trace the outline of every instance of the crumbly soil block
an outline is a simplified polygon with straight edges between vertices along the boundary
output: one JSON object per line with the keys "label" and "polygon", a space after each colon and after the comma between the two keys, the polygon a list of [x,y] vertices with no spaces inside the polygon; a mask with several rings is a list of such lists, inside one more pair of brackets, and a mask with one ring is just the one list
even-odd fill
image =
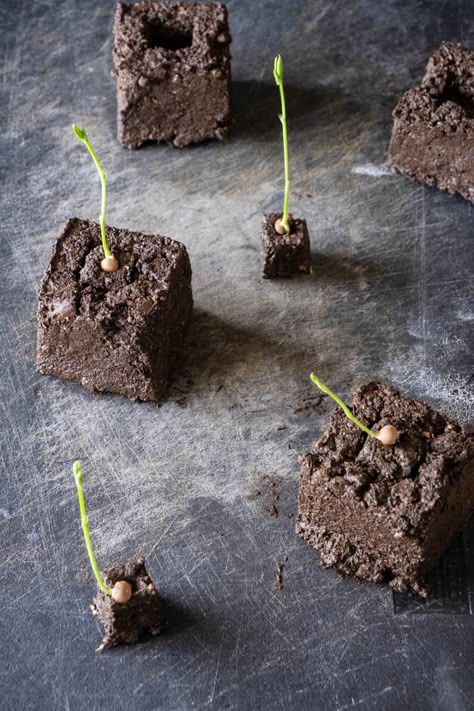
{"label": "crumbly soil block", "polygon": [[180,147],[208,139],[225,139],[231,123],[229,94],[231,73],[230,38],[226,6],[221,3],[196,3],[144,2],[133,4],[118,2],[116,10],[114,32],[113,66],[117,84],[118,121],[118,139],[126,148],[136,148],[148,141],[165,141]]}
{"label": "crumbly soil block", "polygon": [[295,219],[289,214],[290,234],[281,235],[277,233],[274,226],[276,221],[282,217],[282,213],[276,213],[263,216],[262,233],[261,237],[263,268],[263,277],[268,278],[289,277],[296,274],[311,273],[310,241],[306,221],[302,219]]}
{"label": "crumbly soil block", "polygon": [[107,585],[111,587],[118,581],[125,580],[132,586],[132,596],[127,603],[118,603],[99,589],[97,594],[91,606],[92,611],[99,621],[104,629],[104,638],[98,650],[120,644],[132,644],[138,642],[145,634],[149,633],[155,636],[161,632],[164,626],[164,618],[161,600],[155,587],[146,569],[143,557],[107,568],[104,572],[104,578]]}
{"label": "crumbly soil block", "polygon": [[319,549],[322,567],[334,567],[341,573],[372,582],[388,582],[397,591],[413,591],[423,595],[427,593],[424,577],[465,524],[474,506],[474,435],[432,409],[428,404],[402,396],[392,387],[372,382],[359,387],[354,396],[351,411],[374,431],[387,424],[393,424],[401,434],[398,444],[388,446],[365,434],[337,408],[333,413],[328,427],[310,453],[302,457],[297,532],[305,541]]}
{"label": "crumbly soil block", "polygon": [[394,121],[387,163],[395,172],[452,193],[459,193],[468,200],[474,200],[474,53],[459,44],[444,42],[429,60],[424,78],[419,86],[406,92],[393,112]]}
{"label": "crumbly soil block", "polygon": [[169,238],[108,227],[107,232],[110,248],[119,261],[119,270],[109,274],[100,269],[102,254],[99,224],[74,218],[69,220],[56,243],[48,266],[40,286],[38,298],[38,326],[37,367],[40,372],[68,380],[78,381],[91,390],[118,393],[133,399],[159,401],[165,396],[170,375],[180,354],[192,312],[191,266],[186,249],[182,244]]}

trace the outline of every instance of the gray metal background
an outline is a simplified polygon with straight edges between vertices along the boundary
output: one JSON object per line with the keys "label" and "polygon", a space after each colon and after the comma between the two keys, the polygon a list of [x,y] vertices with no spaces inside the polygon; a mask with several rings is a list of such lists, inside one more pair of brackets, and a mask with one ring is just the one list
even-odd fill
{"label": "gray metal background", "polygon": [[[346,397],[363,378],[380,377],[466,421],[473,418],[473,207],[466,202],[386,174],[383,166],[396,96],[419,80],[428,55],[445,38],[474,45],[474,7],[468,0],[358,0],[229,0],[233,53],[235,130],[230,144],[208,144],[182,150],[159,145],[128,153],[115,140],[115,86],[110,74],[113,3],[103,0],[1,0],[1,181],[0,384],[2,479],[0,490],[0,708],[85,710],[120,709],[444,709],[463,711],[474,707],[472,616],[394,616],[389,589],[359,584],[318,568],[318,555],[294,535],[299,455],[308,449],[328,418],[330,402],[320,402],[307,377],[312,368]],[[188,351],[167,402],[161,407],[90,394],[78,386],[39,376],[35,371],[35,292],[54,242],[68,216],[97,218],[100,196],[98,178],[90,159],[69,130],[72,120],[86,127],[109,175],[109,224],[176,237],[188,246],[193,264],[196,311]],[[175,607],[174,625],[166,637],[96,656],[100,633],[87,608],[95,587],[87,566],[70,466],[76,456],[83,459],[91,527],[100,563],[105,566],[143,550],[156,585]],[[308,220],[314,256],[314,276],[267,283],[260,278],[259,236],[261,212],[279,208],[283,194],[278,95],[270,73],[275,52],[284,55],[289,114],[293,212]],[[283,590],[276,590],[277,563],[286,559]],[[274,502],[280,516],[269,514]]]}

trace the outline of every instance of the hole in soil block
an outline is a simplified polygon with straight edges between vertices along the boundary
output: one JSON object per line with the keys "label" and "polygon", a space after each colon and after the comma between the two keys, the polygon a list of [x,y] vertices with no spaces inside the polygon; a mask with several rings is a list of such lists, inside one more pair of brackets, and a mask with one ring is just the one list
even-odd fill
{"label": "hole in soil block", "polygon": [[474,97],[462,92],[456,85],[452,84],[447,86],[447,87],[439,97],[438,102],[438,107],[449,101],[454,103],[461,107],[468,118],[474,118]]}
{"label": "hole in soil block", "polygon": [[161,25],[149,23],[145,29],[145,35],[147,43],[150,48],[160,48],[174,51],[192,46],[192,32],[176,30],[164,27]]}

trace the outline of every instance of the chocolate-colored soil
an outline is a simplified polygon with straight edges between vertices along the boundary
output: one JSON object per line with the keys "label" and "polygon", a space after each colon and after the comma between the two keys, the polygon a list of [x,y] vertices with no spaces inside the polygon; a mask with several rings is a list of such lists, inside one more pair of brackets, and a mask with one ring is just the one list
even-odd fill
{"label": "chocolate-colored soil", "polygon": [[142,2],[133,4],[118,2],[116,12],[114,30],[113,66],[117,81],[118,127],[118,138],[125,147],[135,148],[148,141],[167,141],[179,147],[208,139],[222,139],[227,136],[230,125],[230,41],[226,6],[221,3]]}
{"label": "chocolate-colored soil", "polygon": [[452,193],[457,192],[470,200],[474,200],[474,52],[458,44],[444,42],[429,60],[424,78],[419,86],[406,92],[393,112],[394,121],[387,162],[395,172]]}
{"label": "chocolate-colored soil", "polygon": [[118,603],[99,589],[91,607],[93,613],[98,619],[104,629],[104,637],[99,649],[120,644],[134,644],[146,633],[157,635],[162,631],[164,624],[164,619],[161,601],[157,591],[146,569],[143,557],[107,568],[104,572],[104,577],[107,584],[111,587],[119,580],[126,580],[132,585],[132,598],[126,603]]}
{"label": "chocolate-colored soil", "polygon": [[290,234],[279,235],[274,228],[276,220],[282,217],[281,213],[275,213],[263,216],[262,233],[261,237],[263,268],[263,277],[268,278],[289,277],[296,274],[311,273],[311,265],[310,244],[306,221],[302,219],[295,219],[289,214]]}
{"label": "chocolate-colored soil", "polygon": [[474,435],[432,409],[428,404],[402,396],[392,387],[372,382],[360,387],[355,393],[352,408],[354,414],[371,428],[377,430],[386,424],[393,424],[401,433],[399,442],[393,446],[386,446],[368,436],[347,419],[339,407],[333,412],[329,425],[311,452],[302,457],[297,532],[307,542],[319,549],[323,567],[334,566],[339,572],[374,582],[388,581],[397,591],[412,590],[426,595],[424,575],[435,563],[466,522],[474,505]]}
{"label": "chocolate-colored soil", "polygon": [[159,401],[166,392],[170,375],[179,357],[192,312],[191,268],[186,248],[179,242],[157,235],[149,235],[108,227],[107,232],[110,246],[120,265],[117,272],[107,273],[100,269],[102,254],[99,225],[85,220],[70,219],[56,244],[38,294],[38,332],[37,367],[40,372],[66,379],[79,381],[89,389],[123,394],[132,399]]}

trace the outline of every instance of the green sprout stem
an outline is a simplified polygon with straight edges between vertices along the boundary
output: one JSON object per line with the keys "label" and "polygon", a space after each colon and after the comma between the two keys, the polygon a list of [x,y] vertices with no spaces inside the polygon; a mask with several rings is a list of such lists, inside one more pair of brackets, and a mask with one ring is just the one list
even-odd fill
{"label": "green sprout stem", "polygon": [[280,222],[288,234],[290,230],[288,219],[290,182],[289,173],[288,129],[287,124],[286,104],[283,80],[283,61],[281,56],[277,55],[274,60],[274,66],[273,73],[275,81],[279,89],[281,104],[281,114],[279,114],[279,118],[282,125],[283,143],[284,167],[285,181],[284,194],[283,213]]}
{"label": "green sprout stem", "polygon": [[343,411],[348,418],[363,431],[371,437],[377,437],[377,433],[376,433],[365,425],[357,418],[355,416],[344,402],[313,373],[311,373],[310,378],[313,383],[323,392],[331,397]]}
{"label": "green sprout stem", "polygon": [[99,160],[97,155],[90,142],[85,129],[73,124],[72,129],[76,137],[83,142],[92,158],[97,169],[101,180],[102,193],[101,210],[99,219],[101,232],[102,245],[105,257],[109,257],[113,256],[108,244],[106,236],[106,180],[107,180],[105,171]]}
{"label": "green sprout stem", "polygon": [[83,489],[83,478],[80,460],[76,460],[73,465],[73,472],[76,484],[83,532],[87,550],[92,568],[98,584],[104,593],[110,596],[113,590],[107,586],[102,578],[95,555],[89,530],[88,518],[86,510]]}

